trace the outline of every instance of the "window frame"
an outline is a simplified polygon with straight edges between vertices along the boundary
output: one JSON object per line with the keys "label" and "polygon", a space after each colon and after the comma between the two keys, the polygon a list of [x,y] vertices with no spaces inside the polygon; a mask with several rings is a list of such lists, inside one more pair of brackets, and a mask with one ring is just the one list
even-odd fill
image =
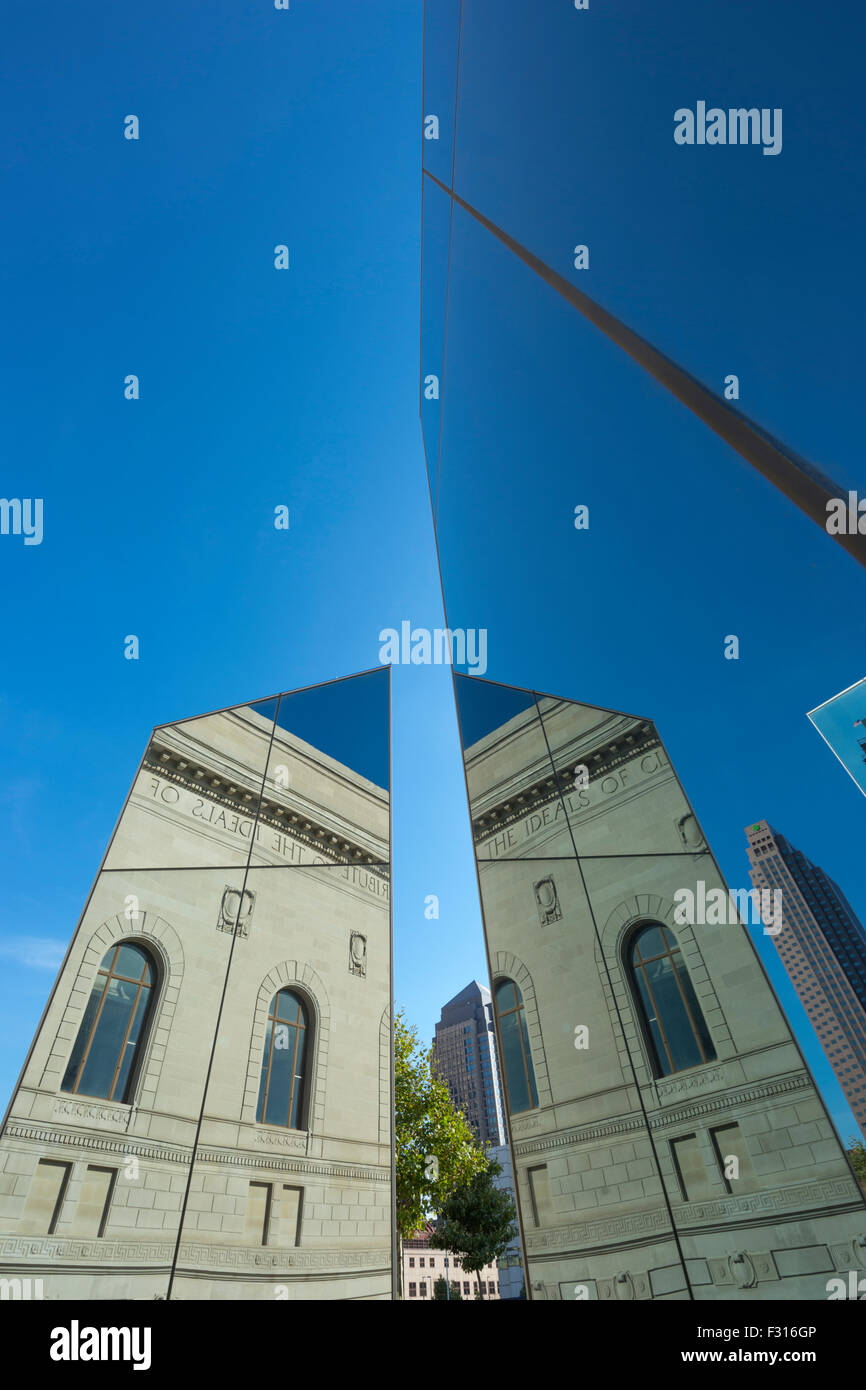
{"label": "window frame", "polygon": [[[153,1030],[159,1004],[163,979],[162,964],[157,954],[137,938],[124,936],[111,944],[104,952],[92,977],[90,987],[58,1087],[60,1094],[131,1106],[142,1074],[144,1060]],[[100,1096],[80,1089],[80,1082],[97,1036],[112,978],[138,986],[134,1004],[130,1011],[113,1071],[109,1094]],[[68,1087],[64,1084],[84,1023],[97,981],[101,975],[106,979],[77,1069],[74,1086]],[[137,1015],[142,993],[146,987],[147,994],[135,1052],[122,1096],[118,1097],[115,1091],[131,1029]],[[150,982],[146,984],[143,975],[136,981],[114,970],[123,946],[129,946],[141,954],[150,972]],[[110,957],[112,961],[106,970],[105,961]]]}
{"label": "window frame", "polygon": [[[710,1026],[702,1010],[678,935],[668,923],[648,918],[633,925],[626,934],[623,944],[622,961],[632,1003],[642,1036],[651,1075],[657,1081],[717,1062],[718,1057]],[[644,968],[646,964],[666,958],[671,962],[673,978],[701,1059],[681,1068],[675,1066],[660,1012],[656,1004],[651,984]],[[665,950],[637,963],[633,961],[634,951],[643,933],[655,928],[661,932]],[[638,972],[642,970],[646,989],[655,1007],[655,1016],[669,1068],[664,1070],[638,983]],[[691,1007],[683,989],[675,957],[678,953],[709,1041],[711,1055],[707,1056]],[[676,944],[670,947],[664,933],[670,933]]]}
{"label": "window frame", "polygon": [[[316,1012],[308,995],[293,982],[277,989],[269,1003],[264,1017],[266,1043],[268,1024],[272,1024],[267,1068],[264,1072],[265,1051],[263,1047],[259,1076],[259,1085],[255,1111],[255,1123],[275,1129],[286,1129],[295,1132],[308,1132],[314,1075],[313,1055],[316,1039]],[[295,1030],[288,1112],[285,1124],[265,1119],[268,1100],[277,1024]],[[293,996],[299,1005],[302,1023],[290,1022],[277,1016],[277,1001],[283,993]],[[296,1127],[290,1123],[294,1103],[297,1074],[297,1058],[300,1035],[304,1032],[304,1046]]]}
{"label": "window frame", "polygon": [[[515,979],[505,974],[494,977],[493,983],[492,1002],[496,1022],[502,1080],[510,1115],[525,1114],[539,1108],[538,1087],[528,1028],[527,1010],[522,990]],[[526,1090],[531,1104],[517,1111],[512,1107],[507,1065],[504,1048],[501,1044],[502,1034],[501,1019],[510,1014],[516,1014]],[[516,1005],[503,1011],[499,1008],[497,996],[500,986],[510,984],[514,990],[517,1001]],[[524,1024],[527,1030],[524,1038]]]}

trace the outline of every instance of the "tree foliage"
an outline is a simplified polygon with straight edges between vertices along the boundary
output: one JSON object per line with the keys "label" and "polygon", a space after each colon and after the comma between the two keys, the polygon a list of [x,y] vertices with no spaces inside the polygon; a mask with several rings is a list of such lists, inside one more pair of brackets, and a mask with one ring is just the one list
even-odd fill
{"label": "tree foliage", "polygon": [[462,1295],[457,1281],[450,1282],[450,1295],[445,1276],[439,1276],[436,1280],[433,1286],[433,1299],[437,1301],[446,1301],[450,1296],[450,1301],[458,1300],[462,1302]]}
{"label": "tree foliage", "polygon": [[848,1142],[847,1154],[862,1191],[866,1194],[866,1145],[862,1139],[857,1139],[852,1136]]}
{"label": "tree foliage", "polygon": [[[438,1209],[438,1222],[430,1243],[436,1248],[451,1250],[458,1257],[464,1269],[480,1275],[481,1270],[504,1252],[517,1233],[514,1206],[509,1192],[494,1186],[494,1178],[502,1172],[499,1163],[485,1159],[483,1167],[474,1173],[470,1180],[453,1190]],[[479,1284],[483,1298],[483,1281],[479,1278]]]}
{"label": "tree foliage", "polygon": [[437,1210],[456,1187],[468,1181],[488,1163],[464,1115],[455,1108],[444,1082],[430,1068],[430,1050],[420,1046],[416,1030],[408,1026],[402,1010],[395,1016],[395,1120],[397,1225],[402,1239],[409,1239],[426,1224],[431,1210]]}

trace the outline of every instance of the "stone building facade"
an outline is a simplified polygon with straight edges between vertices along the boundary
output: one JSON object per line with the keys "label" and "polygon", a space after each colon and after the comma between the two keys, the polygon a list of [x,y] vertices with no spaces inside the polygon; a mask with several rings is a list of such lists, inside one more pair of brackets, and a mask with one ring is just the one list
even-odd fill
{"label": "stone building facade", "polygon": [[651,721],[460,676],[456,679],[469,798],[525,1255],[528,1297],[545,1299],[822,1299],[837,1271],[866,1270],[866,1209],[843,1150],[742,922],[734,912],[712,926],[682,907],[689,891],[694,904],[728,890]]}
{"label": "stone building facade", "polygon": [[[392,1229],[390,817],[388,784],[388,674],[382,671],[155,729],[25,1063],[0,1136],[0,1274],[41,1276],[47,1299],[384,1299],[393,1295]],[[358,682],[364,682],[368,725],[354,756],[346,744]]]}

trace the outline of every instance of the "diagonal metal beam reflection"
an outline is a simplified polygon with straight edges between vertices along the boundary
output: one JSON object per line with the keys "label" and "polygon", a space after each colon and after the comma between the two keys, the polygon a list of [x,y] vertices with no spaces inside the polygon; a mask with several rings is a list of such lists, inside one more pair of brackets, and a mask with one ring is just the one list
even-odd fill
{"label": "diagonal metal beam reflection", "polygon": [[862,565],[866,566],[866,535],[852,534],[830,535],[826,530],[827,504],[830,499],[847,499],[847,491],[834,484],[827,476],[714,393],[542,261],[426,169],[424,173],[434,184],[514,253],[522,261],[693,412]]}

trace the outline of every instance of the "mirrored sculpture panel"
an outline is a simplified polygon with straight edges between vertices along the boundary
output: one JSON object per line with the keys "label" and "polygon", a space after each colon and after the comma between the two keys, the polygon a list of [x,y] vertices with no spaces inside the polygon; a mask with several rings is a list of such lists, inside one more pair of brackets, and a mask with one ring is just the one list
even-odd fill
{"label": "mirrored sculpture panel", "polygon": [[379,670],[156,729],[50,998],[0,1134],[0,1171],[7,1175],[0,1211],[5,1255],[16,1274],[43,1270],[47,1297],[164,1299],[390,1298],[393,1286],[392,949],[390,896],[389,671]]}
{"label": "mirrored sculpture panel", "polygon": [[287,866],[306,864],[386,864],[389,858],[389,766],[387,673],[385,669],[282,696],[275,719],[251,863]]}
{"label": "mirrored sculpture panel", "polygon": [[253,839],[278,702],[276,698],[254,704],[237,706],[155,729],[106,856],[105,867],[111,869],[132,867],[239,866],[247,863]]}
{"label": "mirrored sculpture panel", "polygon": [[4,1191],[0,1218],[5,1262],[11,1278],[39,1274],[46,1299],[164,1299],[168,1293],[231,942],[226,926],[242,888],[244,872],[230,867],[102,871],[95,883],[28,1057],[0,1139],[0,1171],[15,1174],[12,1190]]}
{"label": "mirrored sculpture panel", "polygon": [[481,901],[531,1297],[587,1298],[804,1299],[826,1297],[827,1250],[844,1263],[862,1234],[866,1208],[835,1132],[746,929],[779,930],[778,905],[771,894],[730,893],[651,721],[456,675],[458,707],[473,710],[472,722],[462,719],[464,760],[472,814],[519,795],[538,769],[534,720],[540,716],[554,760],[569,771],[578,752],[591,764],[596,748],[622,758],[598,772],[599,787],[611,782],[598,802],[558,800],[569,852],[544,858],[515,843],[513,856],[496,860],[476,848]]}

